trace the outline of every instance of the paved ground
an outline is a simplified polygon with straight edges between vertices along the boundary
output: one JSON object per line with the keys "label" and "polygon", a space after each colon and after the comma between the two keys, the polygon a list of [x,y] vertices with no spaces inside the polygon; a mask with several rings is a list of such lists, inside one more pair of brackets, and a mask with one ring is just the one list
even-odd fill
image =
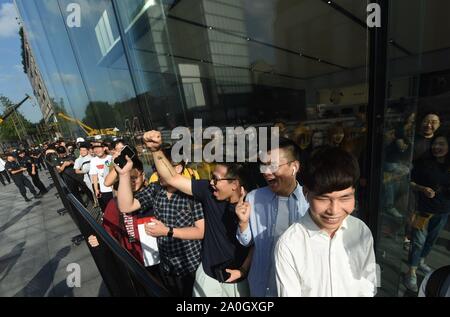
{"label": "paved ground", "polygon": [[[25,202],[14,184],[4,187],[0,183],[0,296],[32,296],[36,297],[67,296],[107,296],[108,292],[102,283],[102,279],[86,245],[84,242],[79,246],[72,245],[71,238],[79,234],[78,230],[68,214],[60,216],[55,212],[63,207],[60,200],[55,197],[56,189],[52,188],[42,199],[34,199],[30,202]],[[66,270],[69,263],[76,263],[80,265],[81,271],[81,288],[69,288],[65,280],[69,274]],[[41,171],[41,180],[49,187],[48,173]],[[29,192],[29,197],[33,196]]]}
{"label": "paved ground", "polygon": [[[403,283],[404,274],[408,269],[407,263],[408,251],[403,246],[404,222],[389,216],[384,215],[381,219],[382,225],[382,229],[379,234],[381,238],[378,243],[378,253],[379,255],[378,262],[381,266],[382,282],[381,288],[378,289],[378,296],[416,297],[417,294],[407,290]],[[434,269],[447,265],[450,261],[450,222],[445,229],[441,232],[440,236],[426,260],[429,266]],[[417,271],[418,283],[419,287],[424,277],[423,272]]]}

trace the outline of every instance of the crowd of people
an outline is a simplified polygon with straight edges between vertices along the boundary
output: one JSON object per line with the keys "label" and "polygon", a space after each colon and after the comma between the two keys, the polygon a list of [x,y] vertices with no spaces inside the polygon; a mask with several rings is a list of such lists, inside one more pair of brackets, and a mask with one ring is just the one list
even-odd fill
{"label": "crowd of people", "polygon": [[[363,221],[352,215],[357,205],[357,191],[361,180],[359,155],[363,144],[345,142],[343,125],[335,124],[327,132],[329,143],[324,140],[325,133],[300,126],[290,133],[280,124],[279,144],[267,151],[267,161],[257,163],[259,178],[255,177],[255,165],[240,163],[189,164],[172,160],[170,147],[166,147],[159,131],[147,131],[143,137],[147,157],[143,160],[136,149],[122,139],[109,143],[100,139],[87,142],[81,138],[67,145],[63,140],[30,150],[19,150],[6,154],[6,162],[0,160],[0,179],[3,184],[14,182],[25,200],[29,201],[26,188],[38,199],[48,191],[39,178],[39,170],[54,167],[76,198],[86,206],[99,206],[103,227],[149,271],[173,296],[198,297],[253,296],[257,297],[290,296],[375,296],[379,282],[372,233]],[[418,292],[416,269],[429,273],[433,270],[424,262],[447,220],[450,209],[450,184],[447,136],[439,131],[439,115],[430,113],[424,116],[419,133],[414,136],[414,117],[409,118],[401,125],[387,129],[385,135],[384,185],[385,211],[394,217],[403,217],[403,212],[396,209],[396,198],[400,192],[399,179],[406,177],[410,183],[407,190],[412,192],[405,241],[410,241],[408,264],[410,268],[404,277],[407,289]],[[99,247],[97,237],[93,235],[87,238],[91,248]],[[152,164],[152,174],[145,174],[145,166],[149,158]],[[126,147],[135,155],[120,157]],[[198,166],[207,166],[207,173]]]}

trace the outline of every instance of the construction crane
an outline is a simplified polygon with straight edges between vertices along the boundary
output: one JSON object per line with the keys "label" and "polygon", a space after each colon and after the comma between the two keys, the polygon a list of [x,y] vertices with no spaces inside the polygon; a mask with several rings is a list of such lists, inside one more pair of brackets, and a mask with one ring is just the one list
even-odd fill
{"label": "construction crane", "polygon": [[11,115],[27,100],[32,98],[27,94],[26,95],[26,96],[21,102],[6,109],[6,110],[3,116],[0,117],[0,124],[1,124]]}
{"label": "construction crane", "polygon": [[57,117],[59,117],[68,121],[76,124],[85,132],[87,136],[106,135],[116,136],[119,129],[115,128],[97,129],[95,129],[89,126],[77,119],[71,117],[61,112],[60,112],[56,114],[59,116]]}

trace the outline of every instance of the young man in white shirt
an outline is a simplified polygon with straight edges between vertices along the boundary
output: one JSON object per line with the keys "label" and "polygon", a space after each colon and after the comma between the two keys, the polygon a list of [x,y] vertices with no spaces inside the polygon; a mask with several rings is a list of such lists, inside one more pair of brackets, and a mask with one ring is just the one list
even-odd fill
{"label": "young man in white shirt", "polygon": [[[82,142],[78,144],[77,142],[80,155],[74,162],[74,169],[76,174],[83,175],[83,180],[87,188],[86,194],[89,195],[89,200],[94,202],[93,196],[94,192],[91,180],[89,175],[90,169],[90,164],[93,157],[89,153],[90,148],[90,144],[86,142]],[[77,141],[81,139],[83,138],[78,138]]]}
{"label": "young man in white shirt", "polygon": [[303,192],[310,206],[309,210],[299,222],[292,225],[280,238],[275,249],[275,262],[278,296],[328,297],[348,296],[352,297],[367,296],[374,296],[376,292],[376,265],[371,231],[363,222],[351,215],[355,207],[355,191],[359,177],[359,168],[357,160],[343,149],[326,147],[315,151],[300,174],[304,183]]}
{"label": "young man in white shirt", "polygon": [[93,185],[95,194],[98,199],[99,204],[103,213],[105,210],[108,203],[113,197],[112,187],[108,187],[104,185],[105,179],[109,171],[109,167],[112,162],[112,156],[107,154],[108,149],[107,145],[101,142],[94,142],[92,146],[95,156],[91,161],[90,166],[89,174]]}

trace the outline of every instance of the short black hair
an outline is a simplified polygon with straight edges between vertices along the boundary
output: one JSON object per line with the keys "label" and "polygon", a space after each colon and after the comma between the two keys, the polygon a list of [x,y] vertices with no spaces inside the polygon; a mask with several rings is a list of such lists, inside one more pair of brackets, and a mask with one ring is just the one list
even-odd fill
{"label": "short black hair", "polygon": [[279,140],[279,144],[278,146],[270,147],[270,151],[273,150],[278,149],[282,149],[287,152],[289,156],[288,159],[291,160],[295,160],[299,161],[300,160],[301,150],[299,146],[293,141],[289,139],[284,137],[280,137]]}
{"label": "short black hair", "polygon": [[142,161],[136,157],[133,160],[133,168],[138,170],[140,172],[144,172],[144,169]]}
{"label": "short black hair", "polygon": [[300,175],[302,182],[307,189],[318,195],[344,190],[350,187],[356,188],[360,175],[359,165],[357,159],[350,153],[338,147],[323,146],[325,147],[320,147],[314,151],[309,159],[301,170]]}
{"label": "short black hair", "polygon": [[120,139],[116,139],[118,140],[114,140],[111,144],[111,147],[114,148],[118,145],[116,144],[123,143],[121,144],[126,145],[128,144],[124,141],[126,140]]}
{"label": "short black hair", "polygon": [[243,186],[247,191],[250,185],[249,180],[249,176],[244,164],[236,163],[235,163],[218,162],[217,165],[221,165],[226,167],[227,171],[225,177],[226,178],[234,179],[238,180],[242,187]]}

